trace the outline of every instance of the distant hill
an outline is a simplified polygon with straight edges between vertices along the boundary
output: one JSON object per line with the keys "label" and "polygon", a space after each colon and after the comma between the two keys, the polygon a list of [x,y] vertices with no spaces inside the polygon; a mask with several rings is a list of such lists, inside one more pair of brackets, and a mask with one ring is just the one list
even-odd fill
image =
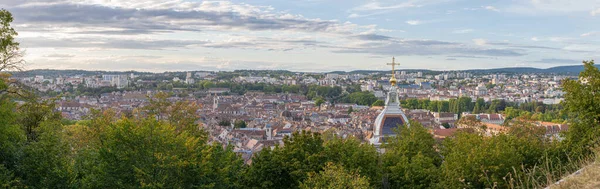
{"label": "distant hill", "polygon": [[[573,66],[562,66],[547,68],[546,69],[529,67],[514,67],[504,68],[482,69],[456,70],[451,70],[454,72],[459,72],[482,73],[515,73],[519,74],[534,73],[552,73],[570,75],[577,75],[584,70],[584,65],[575,65]],[[348,74],[346,73],[354,74],[379,72],[380,73],[388,72],[390,71],[374,70],[356,70],[354,71],[347,72],[341,71],[330,72],[328,73]],[[445,72],[443,71],[438,71],[423,69],[402,69],[402,71],[413,72],[419,72],[429,73],[427,72],[436,73]],[[597,67],[600,69],[600,65],[594,65]]]}
{"label": "distant hill", "polygon": [[[573,66],[561,66],[548,68],[544,69],[528,67],[520,67],[506,68],[488,69],[484,69],[464,70],[468,72],[489,73],[552,73],[572,75],[576,75],[580,73],[580,72],[584,70],[584,66],[582,65],[575,65]],[[600,68],[600,65],[594,65],[599,68]]]}
{"label": "distant hill", "polygon": [[36,69],[34,70],[30,70],[18,72],[15,72],[13,75],[17,77],[33,77],[37,75],[41,75],[54,77],[63,76],[71,76],[82,75],[86,76],[91,75],[114,74],[128,74],[133,73],[137,75],[144,74],[149,74],[149,72],[127,71],[100,71],[78,70],[64,70],[42,69]]}
{"label": "distant hill", "polygon": [[[577,75],[584,70],[584,65],[575,65],[573,66],[561,66],[543,69],[530,67],[514,67],[504,68],[482,69],[458,70],[451,70],[454,72],[466,72],[483,74],[488,73],[512,73],[516,74],[537,73],[552,73],[568,75]],[[13,73],[16,77],[32,77],[36,75],[42,75],[55,77],[58,76],[92,75],[113,74],[127,74],[134,73],[135,75],[152,74],[149,72],[127,71],[100,71],[78,70],[63,70],[41,69],[31,70]],[[294,73],[286,70],[236,70],[237,73],[253,73],[253,75],[264,75],[268,73],[276,73],[286,75]],[[348,74],[358,74],[381,73],[388,73],[390,70],[356,70],[348,72],[344,71],[339,71],[325,72],[325,73]],[[403,69],[400,71],[415,72],[422,72],[425,74],[435,74],[444,72],[446,71],[441,71],[422,69]],[[180,72],[168,72],[171,73],[186,73],[182,71]],[[597,67],[600,69],[600,65],[594,65]],[[197,70],[192,72],[198,72]]]}

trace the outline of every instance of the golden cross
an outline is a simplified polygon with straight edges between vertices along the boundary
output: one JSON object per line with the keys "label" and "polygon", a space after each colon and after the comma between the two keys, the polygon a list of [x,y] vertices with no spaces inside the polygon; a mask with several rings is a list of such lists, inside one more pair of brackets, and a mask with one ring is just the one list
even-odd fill
{"label": "golden cross", "polygon": [[395,63],[395,57],[393,57],[392,62],[393,63],[388,63],[385,65],[391,65],[392,67],[392,73],[394,76],[395,72],[395,65],[401,65],[399,63]]}

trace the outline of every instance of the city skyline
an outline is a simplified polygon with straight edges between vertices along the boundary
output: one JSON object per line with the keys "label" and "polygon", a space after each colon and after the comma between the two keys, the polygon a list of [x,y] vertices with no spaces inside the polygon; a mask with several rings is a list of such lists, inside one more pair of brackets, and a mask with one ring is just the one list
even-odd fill
{"label": "city skyline", "polygon": [[567,2],[534,0],[530,1],[499,1],[471,2],[454,0],[398,1],[345,1],[344,5],[336,1],[308,0],[289,2],[266,0],[246,2],[238,1],[140,1],[134,0],[123,2],[92,0],[62,1],[39,0],[33,1],[7,0],[0,5],[15,14],[13,26],[19,33],[18,39],[26,53],[27,69],[69,69],[125,71],[130,70],[155,72],[200,70],[225,71],[244,69],[313,72],[364,70],[387,70],[386,64],[394,55],[401,64],[398,69],[462,70],[488,68],[521,67],[547,68],[565,65],[581,65],[581,61],[600,58],[600,27],[594,24],[600,20],[600,2],[584,0]]}

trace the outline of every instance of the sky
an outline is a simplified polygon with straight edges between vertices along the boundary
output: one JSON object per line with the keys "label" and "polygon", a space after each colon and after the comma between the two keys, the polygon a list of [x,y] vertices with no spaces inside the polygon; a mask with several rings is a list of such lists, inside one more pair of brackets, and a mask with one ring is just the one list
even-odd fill
{"label": "sky", "polygon": [[0,0],[0,7],[9,10],[14,16],[13,26],[19,34],[17,38],[25,51],[26,69],[72,69],[125,71],[130,70],[157,72],[202,70],[225,71],[244,69],[305,71],[312,72],[391,69],[386,65],[394,56],[402,69],[454,70],[511,67],[529,67],[544,68],[566,65],[579,65],[583,60],[598,59],[600,55],[600,0],[403,0],[263,0],[241,1],[157,0]]}

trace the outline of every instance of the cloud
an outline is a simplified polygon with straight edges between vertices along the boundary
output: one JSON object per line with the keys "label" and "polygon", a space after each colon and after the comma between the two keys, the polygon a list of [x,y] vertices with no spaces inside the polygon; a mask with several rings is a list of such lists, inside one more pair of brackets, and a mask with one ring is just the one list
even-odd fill
{"label": "cloud", "polygon": [[406,2],[398,4],[386,6],[374,1],[375,2],[370,2],[354,8],[351,10],[358,11],[364,11],[379,10],[383,10],[398,9],[414,7],[418,7],[420,5],[416,5],[411,2]]}
{"label": "cloud", "polygon": [[600,32],[592,31],[594,32],[589,32],[581,34],[580,36],[582,37],[586,37],[598,35],[600,34]]}
{"label": "cloud", "polygon": [[482,46],[487,44],[487,41],[484,39],[473,39],[472,41],[477,45]]}
{"label": "cloud", "polygon": [[[349,23],[340,23],[334,20],[310,19],[297,15],[273,12],[268,8],[248,6],[243,6],[219,11],[231,5],[223,2],[217,2],[209,5],[215,9],[206,10],[196,6],[208,6],[203,4],[193,4],[187,9],[152,9],[113,7],[98,5],[66,3],[37,4],[25,6],[18,6],[9,8],[16,18],[16,24],[27,23],[29,27],[24,30],[45,26],[80,27],[77,33],[102,34],[132,34],[179,31],[199,31],[210,30],[217,31],[221,30],[240,29],[254,31],[279,30],[286,30],[307,32],[348,33],[354,31],[359,26]],[[94,31],[89,28],[101,26],[108,28],[114,28],[117,30],[101,31]]]}
{"label": "cloud", "polygon": [[[75,0],[69,1],[51,0],[31,1],[9,0],[1,3],[9,4],[8,8],[15,17],[15,26],[20,33],[19,39],[24,47],[77,48],[157,50],[200,47],[213,48],[261,49],[271,51],[281,51],[328,46],[325,42],[303,39],[302,34],[314,35],[323,34],[322,40],[337,38],[345,39],[354,35],[359,40],[382,40],[387,37],[375,34],[359,35],[366,32],[389,31],[373,25],[361,25],[333,20],[311,19],[298,15],[274,11],[272,7],[256,6],[245,4],[236,4],[224,1],[195,3],[176,0],[167,2],[161,1],[91,1]],[[186,37],[164,37],[170,33],[188,33]],[[207,40],[175,40],[197,38],[198,34]],[[206,33],[215,33],[222,38],[214,39]],[[239,38],[246,38],[238,40],[227,40]]]}
{"label": "cloud", "polygon": [[418,25],[424,23],[422,21],[416,20],[410,20],[406,21],[407,24],[412,25]]}
{"label": "cloud", "polygon": [[474,31],[473,29],[462,29],[460,30],[456,30],[452,31],[452,33],[459,34],[463,34],[470,33]]}
{"label": "cloud", "polygon": [[484,9],[492,11],[499,12],[499,9],[496,8],[492,6],[487,6],[483,7]]}
{"label": "cloud", "polygon": [[597,9],[593,10],[590,12],[591,17],[592,16],[600,15],[600,8]]}
{"label": "cloud", "polygon": [[378,15],[387,14],[395,12],[402,10],[411,10],[421,8],[428,6],[433,6],[453,1],[454,0],[406,0],[398,2],[394,1],[370,0],[365,3],[347,10],[349,14],[348,18],[353,18],[366,17]]}
{"label": "cloud", "polygon": [[532,37],[531,40],[534,41],[538,41],[540,40],[536,37]]}
{"label": "cloud", "polygon": [[196,47],[227,49],[231,48],[240,49],[265,50],[276,51],[287,51],[295,49],[300,49],[314,47],[328,47],[327,43],[310,39],[278,38],[249,37],[231,38],[225,41],[213,40],[165,40],[143,39],[135,39],[101,38],[82,37],[80,38],[41,38],[37,37],[24,39],[21,44],[25,47],[46,48],[88,48],[111,49],[128,49],[151,50],[161,50],[190,49]]}
{"label": "cloud", "polygon": [[182,71],[197,70],[220,71],[225,70],[230,71],[243,69],[262,70],[286,70],[311,71],[324,71],[318,69],[331,69],[330,65],[320,65],[315,63],[298,61],[289,62],[269,61],[253,61],[241,60],[233,58],[226,58],[204,57],[198,56],[192,59],[180,61],[165,59],[161,57],[151,56],[110,56],[108,57],[90,57],[80,60],[69,59],[63,60],[34,59],[32,67],[36,69],[76,69],[95,70],[118,71],[130,71],[133,67],[137,71],[161,72],[170,71]]}
{"label": "cloud", "polygon": [[373,34],[363,34],[359,35],[353,36],[353,38],[361,40],[370,41],[383,41],[392,39],[392,37],[387,36],[383,35]]}
{"label": "cloud", "polygon": [[580,63],[581,61],[582,60],[570,59],[564,59],[551,58],[547,59],[542,59],[535,62],[540,63],[558,64],[567,64]]}
{"label": "cloud", "polygon": [[517,45],[511,44],[507,46],[517,48],[535,49],[542,49],[555,50],[559,50],[562,48],[548,47],[544,46],[528,45]]}
{"label": "cloud", "polygon": [[463,58],[478,59],[499,59],[496,57],[481,56],[477,56],[463,55],[451,55],[453,56],[449,56],[447,57],[456,58]]}
{"label": "cloud", "polygon": [[75,57],[75,55],[69,54],[47,54],[49,55],[44,55],[44,57],[53,58],[68,58]]}
{"label": "cloud", "polygon": [[37,38],[32,38],[30,39],[23,40],[22,44],[26,47],[45,48],[96,48],[119,49],[136,49],[157,50],[161,50],[175,48],[185,48],[190,45],[199,44],[208,44],[204,41],[184,40],[123,40],[125,39],[117,40],[113,40],[105,38],[65,38],[59,39]]}
{"label": "cloud", "polygon": [[362,53],[382,55],[393,56],[399,56],[404,55],[408,56],[413,55],[421,56],[438,55],[466,55],[473,56],[477,55],[482,56],[497,56],[508,57],[521,56],[525,55],[525,50],[501,48],[482,48],[478,46],[472,46],[461,43],[432,40],[402,40],[396,39],[394,40],[389,40],[384,43],[365,43],[355,47],[345,47],[332,51],[338,53]]}
{"label": "cloud", "polygon": [[525,0],[521,1],[515,1],[511,4],[502,9],[505,11],[520,14],[536,16],[557,15],[582,15],[588,13],[593,15],[596,10],[590,11],[590,7],[600,7],[600,1],[594,0],[579,0],[575,1],[563,0]]}

